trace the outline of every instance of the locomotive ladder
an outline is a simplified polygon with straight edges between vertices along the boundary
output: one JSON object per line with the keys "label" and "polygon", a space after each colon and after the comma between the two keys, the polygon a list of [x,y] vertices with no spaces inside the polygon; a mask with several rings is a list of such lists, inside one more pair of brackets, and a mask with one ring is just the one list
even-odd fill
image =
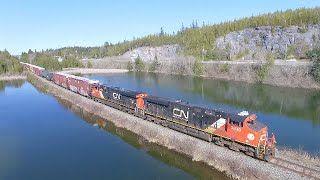
{"label": "locomotive ladder", "polygon": [[[267,141],[267,137],[265,133],[264,135],[261,136],[258,143],[257,154],[258,158],[263,160],[265,156],[266,146]],[[263,141],[265,142],[262,144],[260,144],[262,140]]]}

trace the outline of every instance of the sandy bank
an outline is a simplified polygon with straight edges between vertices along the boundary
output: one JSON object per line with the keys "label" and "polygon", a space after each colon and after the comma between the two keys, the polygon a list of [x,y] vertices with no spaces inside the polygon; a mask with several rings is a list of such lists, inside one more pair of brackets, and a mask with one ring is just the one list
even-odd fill
{"label": "sandy bank", "polygon": [[202,161],[233,178],[240,179],[308,179],[300,175],[272,165],[268,163],[257,160],[247,156],[242,153],[232,151],[226,148],[217,146],[212,143],[205,142],[195,138],[152,123],[109,107],[86,98],[58,86],[39,77],[32,75],[31,74],[29,79],[34,86],[43,90],[57,97],[64,99],[85,110],[100,116],[112,122],[118,127],[124,128],[141,136],[148,141],[153,142],[187,155],[191,157],[195,161]]}
{"label": "sandy bank", "polygon": [[0,81],[4,81],[17,80],[25,80],[28,78],[24,75],[12,75],[8,76],[0,76]]}
{"label": "sandy bank", "polygon": [[62,72],[70,74],[101,74],[118,73],[125,73],[129,71],[125,69],[93,69],[77,68],[66,68],[65,70],[64,68]]}

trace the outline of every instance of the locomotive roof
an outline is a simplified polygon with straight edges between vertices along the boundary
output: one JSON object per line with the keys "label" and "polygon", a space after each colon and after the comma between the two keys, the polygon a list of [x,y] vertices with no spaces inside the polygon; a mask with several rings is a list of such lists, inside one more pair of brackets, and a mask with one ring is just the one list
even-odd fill
{"label": "locomotive roof", "polygon": [[177,102],[181,100],[176,100],[171,98],[157,97],[159,96],[148,95],[148,96],[143,99],[145,99],[149,102],[161,105],[168,106],[169,106],[169,103],[172,102]]}
{"label": "locomotive roof", "polygon": [[249,127],[253,130],[257,132],[261,130],[262,128],[266,127],[266,125],[258,121],[255,121],[253,125],[252,123],[251,126],[249,123]]}
{"label": "locomotive roof", "polygon": [[131,90],[126,89],[118,87],[108,87],[116,90],[118,91],[118,92],[125,96],[131,97],[135,98],[137,96],[135,95],[141,94],[145,94],[145,92],[143,92]]}
{"label": "locomotive roof", "polygon": [[226,112],[222,110],[210,108],[208,107],[204,107],[200,105],[192,104],[191,103],[182,101],[183,102],[178,102],[176,103],[191,108],[196,111],[200,111],[205,110],[203,111],[207,114],[213,113],[215,114],[219,114],[226,117],[223,118],[225,118],[229,117],[232,121],[239,122],[244,122],[244,120],[250,115],[248,114],[242,114],[247,111],[244,111],[239,113],[235,112]]}
{"label": "locomotive roof", "polygon": [[231,113],[228,115],[231,120],[237,122],[244,122],[244,120],[249,116],[246,115],[242,116],[237,114]]}

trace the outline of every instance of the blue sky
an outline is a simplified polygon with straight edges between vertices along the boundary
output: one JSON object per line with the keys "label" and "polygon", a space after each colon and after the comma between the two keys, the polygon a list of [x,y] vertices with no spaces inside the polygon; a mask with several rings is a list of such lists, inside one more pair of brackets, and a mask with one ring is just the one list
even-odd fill
{"label": "blue sky", "polygon": [[125,40],[130,40],[134,37],[139,37],[158,32],[160,32],[160,27],[163,27],[166,32],[171,32],[176,31],[180,28],[182,23],[186,26],[190,24],[193,20],[197,20],[201,25],[203,21],[207,23],[218,23],[222,21],[238,19],[243,17],[271,12],[278,10],[294,9],[302,7],[313,7],[320,6],[320,0],[225,0],[221,1],[205,0],[160,0],[156,1],[146,0],[120,0],[116,1],[96,0],[85,1],[79,0],[27,0],[0,0],[0,15],[1,19],[0,34],[0,50],[6,49],[13,54],[19,54],[23,51],[27,51],[29,48],[38,50],[50,48],[56,48],[68,46],[94,46],[101,45],[106,41],[114,43]]}

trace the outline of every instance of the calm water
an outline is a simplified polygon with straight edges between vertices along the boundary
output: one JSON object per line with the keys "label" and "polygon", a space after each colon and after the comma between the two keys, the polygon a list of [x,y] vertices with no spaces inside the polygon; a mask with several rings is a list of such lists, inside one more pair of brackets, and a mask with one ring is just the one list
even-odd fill
{"label": "calm water", "polygon": [[147,73],[128,73],[126,74],[104,75],[95,75],[87,76],[93,79],[97,79],[106,84],[122,87],[130,89],[144,91],[150,94],[180,99],[204,106],[226,109],[230,111],[238,111],[247,110],[251,113],[257,114],[258,120],[264,123],[268,126],[270,131],[275,133],[279,147],[288,147],[301,150],[302,149],[312,154],[319,154],[320,150],[320,92],[311,90],[288,88],[282,88],[258,84],[251,84],[208,79],[186,76],[170,75]]}
{"label": "calm water", "polygon": [[37,90],[30,83],[22,81],[15,81],[7,83],[0,82],[0,111],[1,115],[0,126],[0,179],[30,179],[34,180],[39,179],[226,179],[221,173],[217,173],[214,169],[198,162],[192,162],[189,158],[153,144],[146,143],[142,138],[122,129],[117,128],[100,118],[87,113],[79,109],[64,101],[48,95]]}

